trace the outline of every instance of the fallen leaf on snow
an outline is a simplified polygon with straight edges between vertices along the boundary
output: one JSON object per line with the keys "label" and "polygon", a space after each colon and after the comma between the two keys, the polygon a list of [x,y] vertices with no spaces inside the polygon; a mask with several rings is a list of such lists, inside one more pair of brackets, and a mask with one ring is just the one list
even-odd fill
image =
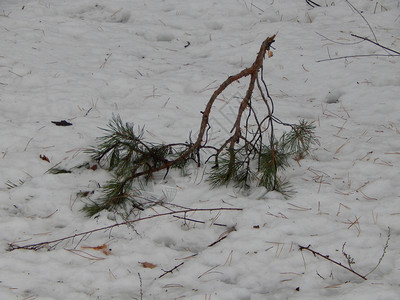
{"label": "fallen leaf on snow", "polygon": [[49,162],[50,164],[50,161],[48,157],[44,155],[40,155],[39,157],[43,160]]}
{"label": "fallen leaf on snow", "polygon": [[157,267],[157,265],[147,262],[139,262],[143,267],[144,268],[148,268],[152,269],[156,267]]}

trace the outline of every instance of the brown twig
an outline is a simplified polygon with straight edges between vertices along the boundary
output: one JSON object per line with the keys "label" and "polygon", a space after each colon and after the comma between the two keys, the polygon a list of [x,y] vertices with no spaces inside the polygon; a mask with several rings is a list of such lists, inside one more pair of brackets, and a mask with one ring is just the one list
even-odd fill
{"label": "brown twig", "polygon": [[330,258],[329,257],[328,255],[324,255],[310,248],[310,245],[306,247],[299,245],[299,250],[301,251],[306,250],[310,252],[315,256],[318,256],[323,258],[345,269],[361,278],[365,280],[367,280],[368,279],[364,276],[358,273],[352,269],[348,267],[347,267],[341,263],[334,260]]}
{"label": "brown twig", "polygon": [[[186,221],[188,221],[196,223],[204,224],[207,222],[203,221],[197,220],[196,219],[188,218],[185,216],[186,217],[176,216],[174,214],[173,218],[174,217],[178,219],[184,220],[186,225]],[[215,223],[213,221],[212,225],[224,227],[226,227],[229,225],[217,223]]]}
{"label": "brown twig", "polygon": [[139,281],[140,285],[140,300],[143,300],[143,288],[141,274],[138,272]]}
{"label": "brown twig", "polygon": [[236,231],[236,223],[235,226],[233,226],[221,234],[217,240],[209,245],[207,246],[210,247],[211,247],[215,245],[225,239],[231,232]]}
{"label": "brown twig", "polygon": [[173,273],[174,269],[175,270],[184,264],[184,262],[180,263],[179,265],[177,265],[171,269],[166,271],[162,270],[165,272],[163,274],[158,277],[158,278],[162,278],[163,277],[167,274],[169,273]]}
{"label": "brown twig", "polygon": [[351,36],[361,39],[365,41],[367,41],[374,44],[375,45],[390,52],[392,52],[396,54],[396,55],[400,55],[400,52],[394,50],[382,45],[379,43],[375,41],[373,41],[365,37],[360,36],[355,34],[351,34]]}
{"label": "brown twig", "polygon": [[306,3],[312,7],[314,8],[315,7],[320,7],[322,6],[318,4],[313,1],[309,0],[306,0]]}
{"label": "brown twig", "polygon": [[44,248],[51,250],[55,248],[58,244],[64,241],[70,240],[74,240],[75,238],[80,237],[78,244],[86,237],[90,235],[95,232],[109,230],[113,228],[134,223],[159,217],[182,213],[185,214],[190,212],[221,211],[241,211],[243,208],[228,208],[220,207],[222,208],[187,209],[163,213],[140,218],[134,220],[130,220],[99,228],[79,233],[65,237],[49,241],[42,242],[34,244],[24,245],[20,246],[15,243],[9,243],[9,247],[8,250],[11,251],[19,249],[30,250],[38,250]]}
{"label": "brown twig", "polygon": [[166,161],[162,164],[156,167],[140,172],[134,172],[130,177],[126,179],[127,182],[136,178],[144,176],[148,176],[159,171],[171,168],[172,166],[177,165],[192,155],[198,153],[202,147],[209,124],[209,119],[214,103],[219,95],[230,85],[235,82],[244,77],[250,76],[251,77],[248,89],[245,96],[241,102],[238,112],[237,117],[232,130],[234,131],[233,135],[227,139],[217,151],[217,155],[223,148],[229,144],[231,149],[241,137],[241,131],[240,127],[242,115],[249,104],[257,77],[260,69],[262,69],[264,59],[266,54],[270,49],[272,44],[275,40],[276,35],[272,35],[264,40],[261,46],[255,61],[254,62],[251,67],[245,69],[235,75],[230,76],[214,91],[207,104],[205,109],[202,113],[202,118],[198,135],[196,140],[177,158],[170,161]]}

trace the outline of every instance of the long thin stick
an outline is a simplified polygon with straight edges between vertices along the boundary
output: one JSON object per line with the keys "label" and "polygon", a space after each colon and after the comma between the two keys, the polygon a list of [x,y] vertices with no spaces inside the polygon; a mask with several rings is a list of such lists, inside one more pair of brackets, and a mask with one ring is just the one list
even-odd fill
{"label": "long thin stick", "polygon": [[302,252],[302,250],[306,250],[312,253],[313,253],[314,256],[319,256],[341,267],[356,275],[365,280],[367,280],[368,279],[364,276],[360,274],[339,262],[332,260],[328,255],[324,255],[318,252],[311,249],[310,250],[310,245],[306,247],[302,246],[299,245],[299,248]]}
{"label": "long thin stick", "polygon": [[394,53],[398,55],[400,55],[400,52],[394,50],[382,45],[379,43],[371,40],[365,37],[359,36],[355,34],[351,34],[351,36],[356,37],[365,41],[367,41],[374,44],[375,45],[389,51]]}
{"label": "long thin stick", "polygon": [[129,220],[124,222],[118,223],[111,225],[83,232],[65,237],[49,241],[39,243],[20,246],[15,243],[10,243],[8,251],[12,251],[18,249],[33,250],[37,250],[52,244],[57,244],[63,241],[73,239],[77,237],[84,237],[91,234],[95,232],[108,230],[120,226],[127,225],[141,221],[152,219],[158,217],[166,216],[175,214],[184,213],[194,212],[215,211],[241,211],[243,208],[227,208],[221,207],[223,208],[196,209],[188,209],[176,211],[172,211],[160,214],[154,215],[149,216],[133,220]]}
{"label": "long thin stick", "polygon": [[320,7],[322,6],[318,4],[313,1],[310,0],[306,0],[306,3],[312,7],[314,8],[316,5],[316,7]]}
{"label": "long thin stick", "polygon": [[318,60],[315,62],[320,62],[331,61],[350,58],[368,57],[393,57],[400,56],[400,55],[384,54],[365,54],[363,55],[354,55],[344,56],[332,58]]}
{"label": "long thin stick", "polygon": [[366,23],[372,33],[374,37],[376,42],[377,42],[377,38],[371,26],[368,21],[363,15],[354,5],[349,2],[349,0],[345,0],[348,5],[358,13]]}
{"label": "long thin stick", "polygon": [[[387,57],[400,56],[400,52],[387,47],[382,45],[379,43],[369,39],[355,34],[351,34],[351,36],[361,39],[361,40],[369,42],[381,48],[390,52],[395,53],[393,54],[367,54],[353,55],[337,57],[334,58],[324,59],[316,61],[316,62],[320,62],[331,61],[336,60],[349,58],[366,57]],[[329,40],[329,39],[323,36],[325,38]]]}

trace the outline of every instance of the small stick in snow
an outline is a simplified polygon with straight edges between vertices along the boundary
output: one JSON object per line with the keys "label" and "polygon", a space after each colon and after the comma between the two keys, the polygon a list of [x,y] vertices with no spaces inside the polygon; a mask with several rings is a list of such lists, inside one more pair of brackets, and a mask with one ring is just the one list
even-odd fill
{"label": "small stick in snow", "polygon": [[211,247],[215,245],[220,242],[228,236],[231,232],[236,231],[236,224],[221,234],[217,240],[209,245],[207,246],[210,247]]}
{"label": "small stick in snow", "polygon": [[107,63],[109,59],[112,55],[112,53],[108,53],[110,54],[106,54],[106,58],[105,58],[103,63],[100,67],[100,69],[103,69],[104,68],[106,63]]}
{"label": "small stick in snow", "polygon": [[373,35],[376,42],[377,42],[377,38],[371,26],[368,21],[363,15],[354,5],[349,2],[349,0],[345,0],[345,1],[353,10],[357,12],[366,23],[372,33],[372,35]]}
{"label": "small stick in snow", "polygon": [[310,252],[315,256],[319,256],[339,266],[360,277],[365,280],[367,280],[367,276],[369,275],[376,270],[381,263],[386,253],[389,246],[389,243],[391,235],[391,229],[392,228],[388,227],[388,231],[387,238],[381,257],[379,258],[378,262],[374,268],[365,275],[362,275],[358,273],[351,268],[351,264],[354,263],[354,262],[350,256],[344,252],[344,249],[345,243],[342,248],[342,252],[348,261],[349,265],[349,267],[347,267],[341,263],[333,260],[334,259],[329,258],[329,255],[324,255],[310,248],[310,245],[306,247],[299,245],[299,250],[301,251],[304,263],[304,267],[306,268],[306,265],[302,250],[306,250]]}
{"label": "small stick in snow", "polygon": [[361,39],[365,41],[367,41],[374,44],[375,45],[390,52],[392,52],[397,55],[400,55],[400,52],[398,51],[396,51],[392,49],[382,45],[380,43],[376,42],[373,41],[365,37],[360,36],[355,34],[351,34],[351,36]]}
{"label": "small stick in snow", "polygon": [[[191,221],[191,222],[204,224],[207,222],[203,221],[202,221],[190,218],[178,216],[173,215],[175,216],[172,216],[178,219],[181,219],[185,221]],[[212,223],[212,225],[224,227],[225,227],[229,226],[225,224],[214,223]]]}
{"label": "small stick in snow", "polygon": [[309,0],[306,0],[306,3],[312,7],[314,8],[315,7],[320,7],[322,6],[318,4],[313,1]]}
{"label": "small stick in snow", "polygon": [[322,62],[338,60],[342,59],[353,58],[370,57],[393,57],[400,56],[400,55],[384,54],[365,54],[363,55],[355,55],[343,56],[326,59],[317,60],[316,62]]}
{"label": "small stick in snow", "polygon": [[[197,277],[200,278],[205,275],[211,273],[211,271],[212,271],[220,266],[221,265],[217,265],[209,269]],[[216,273],[215,271],[214,273]]]}
{"label": "small stick in snow", "polygon": [[141,275],[138,271],[138,275],[140,284],[140,299],[143,300],[143,291],[142,280]]}
{"label": "small stick in snow", "polygon": [[169,270],[165,271],[163,269],[164,273],[163,274],[158,277],[158,278],[162,278],[163,277],[167,274],[169,273],[173,273],[174,269],[175,270],[184,264],[184,262],[183,262],[178,265]]}
{"label": "small stick in snow", "polygon": [[324,255],[310,248],[310,245],[306,247],[299,245],[299,250],[301,251],[306,250],[310,252],[315,256],[318,256],[323,258],[343,268],[356,275],[365,280],[367,280],[368,279],[364,276],[358,273],[352,269],[348,267],[347,267],[341,263],[334,260],[330,258],[329,257],[328,255]]}

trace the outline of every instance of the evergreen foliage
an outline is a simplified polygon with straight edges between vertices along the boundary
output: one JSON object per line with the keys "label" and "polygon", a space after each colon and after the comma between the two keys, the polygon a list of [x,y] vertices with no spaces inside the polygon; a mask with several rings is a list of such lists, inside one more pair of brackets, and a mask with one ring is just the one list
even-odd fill
{"label": "evergreen foliage", "polygon": [[[160,144],[148,142],[144,135],[144,128],[134,129],[134,125],[130,123],[124,123],[119,116],[114,116],[104,131],[106,135],[99,138],[99,144],[88,151],[93,159],[113,174],[113,178],[103,186],[103,192],[100,198],[85,205],[83,210],[88,216],[92,216],[103,210],[129,212],[133,209],[143,210],[145,206],[142,201],[143,197],[141,193],[148,181],[152,179],[154,173],[161,172],[166,176],[171,168],[178,168],[184,173],[188,164],[193,163],[200,167],[202,161],[208,162],[213,158],[214,164],[208,171],[208,181],[212,187],[232,184],[235,188],[248,189],[255,185],[265,187],[268,191],[275,190],[285,193],[288,184],[280,176],[280,172],[289,166],[290,159],[300,160],[309,154],[311,145],[317,142],[314,132],[314,127],[310,122],[302,121],[297,124],[286,124],[274,116],[274,104],[263,78],[263,62],[267,53],[269,58],[273,56],[270,47],[274,41],[275,35],[266,39],[262,44],[256,59],[252,66],[226,79],[213,94],[202,113],[202,118],[199,132],[196,141],[189,138],[188,142],[172,144]],[[210,145],[208,134],[212,125],[209,118],[215,101],[220,94],[230,85],[243,77],[250,77],[250,81],[245,95],[240,103],[236,118],[229,136],[219,145]],[[264,109],[254,108],[252,104],[253,89],[258,89],[264,104]],[[275,125],[287,127],[291,129],[277,140],[275,135]]]}
{"label": "evergreen foliage", "polygon": [[279,178],[278,172],[289,166],[289,159],[301,159],[308,155],[310,150],[310,146],[318,142],[314,133],[314,126],[306,121],[302,120],[299,125],[287,125],[292,128],[288,133],[284,133],[278,141],[274,138],[269,140],[269,144],[266,144],[259,138],[256,144],[246,144],[235,149],[227,149],[216,158],[215,165],[211,170],[208,180],[213,187],[224,185],[231,183],[236,187],[245,189],[249,188],[254,184],[265,187],[268,191],[275,190],[283,192],[286,182]]}
{"label": "evergreen foliage", "polygon": [[[120,209],[127,211],[132,207],[142,210],[144,207],[140,201],[141,191],[144,184],[152,177],[153,171],[183,153],[181,148],[189,147],[189,144],[166,145],[147,142],[144,139],[144,128],[140,128],[135,132],[133,123],[123,123],[119,115],[114,115],[107,128],[102,129],[106,134],[105,136],[98,138],[99,144],[87,151],[95,161],[113,174],[113,178],[103,186],[103,196],[93,202],[86,204],[82,210],[88,215],[92,216],[105,209],[112,211],[116,211]],[[187,159],[170,167],[184,169]]]}

